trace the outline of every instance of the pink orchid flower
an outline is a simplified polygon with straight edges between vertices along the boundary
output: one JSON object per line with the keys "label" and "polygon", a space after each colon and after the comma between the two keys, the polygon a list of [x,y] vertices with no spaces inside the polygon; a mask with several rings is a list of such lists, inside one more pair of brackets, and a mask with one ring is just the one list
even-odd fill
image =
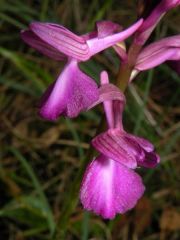
{"label": "pink orchid flower", "polygon": [[104,105],[104,108],[108,125],[108,130],[105,132],[100,134],[93,139],[92,145],[99,151],[100,155],[94,159],[89,165],[85,173],[82,183],[80,193],[80,198],[84,208],[97,214],[106,219],[113,219],[117,213],[122,214],[134,207],[143,194],[145,189],[141,177],[133,170],[139,166],[142,166],[150,168],[155,167],[159,162],[159,156],[155,153],[153,145],[148,141],[142,138],[129,134],[123,129],[122,118],[122,113],[124,108],[125,100],[124,94],[120,92],[118,88],[111,84],[109,82],[107,74],[104,70],[101,75],[101,82],[102,84],[100,98],[94,105],[102,101]]}
{"label": "pink orchid flower", "polygon": [[157,66],[168,60],[172,60],[176,61],[180,60],[180,35],[175,35],[177,36],[173,36],[165,38],[150,44],[142,50],[138,56],[135,67],[137,70],[141,71],[156,67]]}
{"label": "pink orchid flower", "polygon": [[71,118],[77,116],[82,111],[87,109],[92,103],[98,99],[99,95],[97,84],[92,79],[79,69],[78,63],[89,60],[94,55],[117,43],[122,41],[134,33],[139,28],[143,21],[144,20],[139,20],[139,21],[127,29],[123,31],[116,33],[118,29],[118,25],[109,21],[105,21],[97,23],[97,28],[95,32],[80,36],[76,35],[64,27],[56,24],[33,22],[28,30],[22,31],[21,35],[23,40],[32,47],[51,58],[59,61],[64,60],[68,60],[62,72],[54,83],[50,85],[44,94],[40,102],[40,115],[44,118],[50,120],[56,120],[61,115],[63,115]]}

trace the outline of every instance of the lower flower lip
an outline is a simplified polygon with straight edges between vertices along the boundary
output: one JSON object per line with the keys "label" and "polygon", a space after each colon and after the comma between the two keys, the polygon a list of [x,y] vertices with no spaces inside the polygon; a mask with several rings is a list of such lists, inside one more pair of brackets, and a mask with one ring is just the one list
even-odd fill
{"label": "lower flower lip", "polygon": [[81,201],[85,209],[92,211],[96,214],[101,216],[105,219],[112,219],[119,213],[123,214],[134,207],[139,199],[143,195],[145,188],[143,184],[140,176],[132,170],[108,158],[103,155],[99,155],[96,159],[94,159],[88,167],[84,175],[83,180],[81,185],[80,196]]}

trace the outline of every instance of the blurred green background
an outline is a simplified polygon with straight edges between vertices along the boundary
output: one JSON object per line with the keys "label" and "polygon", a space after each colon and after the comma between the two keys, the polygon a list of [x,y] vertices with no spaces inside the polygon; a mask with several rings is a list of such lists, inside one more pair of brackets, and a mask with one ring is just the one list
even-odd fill
{"label": "blurred green background", "polygon": [[[123,240],[162,240],[166,239],[175,240],[180,240],[180,215],[178,206],[180,197],[179,190],[179,175],[180,165],[178,161],[180,156],[178,140],[180,135],[178,117],[180,110],[178,105],[180,94],[180,77],[165,64],[138,76],[126,92],[127,104],[124,119],[126,130],[146,138],[154,143],[158,152],[161,156],[161,164],[155,169],[151,170],[143,169],[139,170],[147,189],[144,196],[139,202],[135,209],[122,216],[118,216],[112,221],[105,221],[91,213],[84,212],[78,198],[78,194],[81,177],[84,168],[90,160],[87,156],[90,141],[95,134],[102,114],[101,106],[82,114],[78,118],[71,120],[62,118],[53,123],[45,121],[39,118],[37,112],[37,103],[43,91],[58,75],[64,64],[45,57],[25,45],[20,38],[20,30],[26,28],[31,21],[40,21],[55,22],[65,26],[78,34],[85,33],[93,29],[95,21],[105,19],[115,21],[126,27],[137,19],[137,1],[103,0],[84,1],[80,0],[15,0],[0,0],[0,157],[0,240],[43,240],[60,239]],[[94,57],[86,63],[81,64],[81,68],[98,82],[100,70],[105,69],[110,73],[111,79],[115,79],[119,65],[119,60],[114,50],[110,49]],[[179,33],[180,29],[180,20],[179,9],[174,9],[167,14],[152,35],[152,40]]]}

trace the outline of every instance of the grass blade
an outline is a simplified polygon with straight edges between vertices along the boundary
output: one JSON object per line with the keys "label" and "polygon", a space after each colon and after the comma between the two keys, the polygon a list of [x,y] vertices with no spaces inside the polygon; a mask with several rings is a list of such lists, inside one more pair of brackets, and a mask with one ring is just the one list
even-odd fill
{"label": "grass blade", "polygon": [[26,171],[31,179],[33,183],[34,187],[36,190],[40,198],[46,209],[47,220],[48,222],[51,234],[53,234],[56,226],[53,218],[53,214],[51,210],[50,206],[44,193],[42,189],[41,185],[34,172],[32,167],[31,166],[28,162],[18,150],[14,148],[10,148],[9,150],[13,153],[16,158],[20,161],[23,167]]}

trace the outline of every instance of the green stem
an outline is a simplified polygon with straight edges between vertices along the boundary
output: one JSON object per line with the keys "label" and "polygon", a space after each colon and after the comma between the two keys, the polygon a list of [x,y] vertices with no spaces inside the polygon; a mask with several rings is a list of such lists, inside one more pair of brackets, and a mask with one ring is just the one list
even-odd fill
{"label": "green stem", "polygon": [[129,66],[128,64],[122,64],[119,70],[119,71],[116,84],[122,92],[126,92],[125,91],[128,85],[132,70]]}
{"label": "green stem", "polygon": [[128,86],[132,71],[135,65],[137,58],[138,55],[140,51],[142,46],[134,44],[132,44],[128,52],[128,58],[126,62],[121,64],[118,75],[116,84],[120,89],[122,92],[126,92],[125,91]]}

